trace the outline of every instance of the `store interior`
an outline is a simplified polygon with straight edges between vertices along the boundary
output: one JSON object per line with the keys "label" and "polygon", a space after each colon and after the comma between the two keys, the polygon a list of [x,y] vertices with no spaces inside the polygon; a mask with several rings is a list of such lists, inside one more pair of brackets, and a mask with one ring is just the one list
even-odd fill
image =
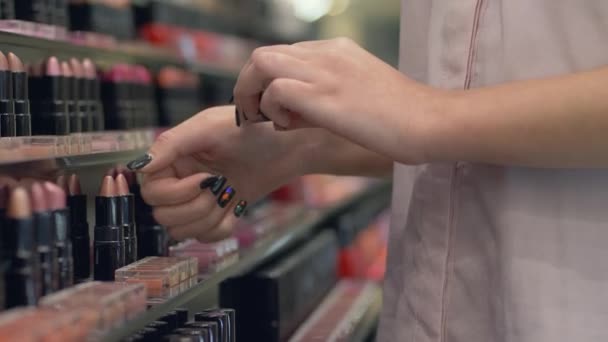
{"label": "store interior", "polygon": [[370,341],[375,337],[382,301],[382,282],[385,270],[390,200],[390,181],[320,175],[305,176],[249,206],[228,239],[210,244],[194,240],[174,241],[155,220],[150,206],[141,198],[140,176],[126,169],[125,164],[146,151],[158,135],[204,109],[228,103],[240,69],[257,46],[348,36],[393,66],[397,63],[399,28],[399,0],[79,0],[68,1],[0,0],[0,273],[0,341]]}

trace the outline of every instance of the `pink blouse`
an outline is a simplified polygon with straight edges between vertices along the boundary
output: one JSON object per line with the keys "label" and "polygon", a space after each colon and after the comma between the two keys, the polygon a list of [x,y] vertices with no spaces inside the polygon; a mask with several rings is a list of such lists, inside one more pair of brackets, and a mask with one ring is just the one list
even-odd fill
{"label": "pink blouse", "polygon": [[[538,169],[462,163],[415,166],[396,165],[388,272],[384,287],[384,304],[379,333],[379,341],[429,342],[434,341],[465,342],[513,341],[517,342],[590,341],[608,341],[608,170],[558,169]],[[479,87],[508,81],[551,76],[608,65],[608,0],[404,0],[402,8],[401,70],[410,77],[438,87],[451,88]]]}

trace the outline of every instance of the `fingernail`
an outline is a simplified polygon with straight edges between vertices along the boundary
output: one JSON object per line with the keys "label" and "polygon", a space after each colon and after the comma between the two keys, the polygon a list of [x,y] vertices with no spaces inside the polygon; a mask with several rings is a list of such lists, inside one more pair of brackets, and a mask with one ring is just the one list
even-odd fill
{"label": "fingernail", "polygon": [[247,122],[249,120],[248,117],[245,112],[242,112],[243,117]]}
{"label": "fingernail", "polygon": [[242,216],[244,214],[247,207],[248,203],[247,201],[242,200],[238,202],[238,203],[234,209],[234,215],[238,218]]}
{"label": "fingernail", "polygon": [[228,186],[222,193],[218,198],[217,204],[222,208],[225,208],[228,204],[233,198],[235,196],[236,192],[231,186]]}
{"label": "fingernail", "polygon": [[238,109],[235,106],[235,116],[236,126],[239,127],[240,127],[241,123],[240,122],[240,117]]}
{"label": "fingernail", "polygon": [[133,171],[136,171],[142,169],[152,161],[152,156],[149,154],[145,154],[141,156],[132,161],[127,164],[127,168]]}
{"label": "fingernail", "polygon": [[225,184],[227,180],[225,177],[221,176],[219,177],[218,177],[213,185],[212,185],[210,189],[211,191],[214,195],[218,195]]}
{"label": "fingernail", "polygon": [[215,183],[218,179],[218,177],[216,176],[212,176],[203,180],[200,184],[200,189],[202,189],[203,190],[208,188],[215,184]]}
{"label": "fingernail", "polygon": [[233,95],[230,97],[229,104],[233,104],[234,102],[234,95]]}

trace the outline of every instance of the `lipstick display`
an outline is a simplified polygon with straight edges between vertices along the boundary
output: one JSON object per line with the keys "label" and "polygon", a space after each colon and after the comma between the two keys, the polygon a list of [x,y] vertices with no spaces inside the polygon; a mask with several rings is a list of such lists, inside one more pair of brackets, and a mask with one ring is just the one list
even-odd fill
{"label": "lipstick display", "polygon": [[114,271],[125,265],[124,236],[124,231],[119,221],[119,217],[120,207],[118,199],[118,191],[116,187],[115,180],[110,176],[106,176],[103,180],[99,194],[96,198],[95,204],[96,214],[96,224],[94,230],[94,279],[109,281],[114,280]]}

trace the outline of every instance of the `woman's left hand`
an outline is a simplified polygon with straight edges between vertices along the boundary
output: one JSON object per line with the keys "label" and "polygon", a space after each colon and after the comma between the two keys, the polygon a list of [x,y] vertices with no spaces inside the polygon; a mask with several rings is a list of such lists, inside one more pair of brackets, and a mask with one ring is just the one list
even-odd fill
{"label": "woman's left hand", "polygon": [[243,67],[234,90],[235,102],[244,125],[265,120],[264,116],[274,122],[276,130],[290,130],[307,127],[323,127],[371,150],[405,163],[415,163],[424,160],[420,135],[423,131],[422,124],[425,115],[437,105],[439,91],[410,80],[393,68],[360,47],[349,39],[339,38],[331,40],[307,42],[258,48],[253,53],[247,64]]}

